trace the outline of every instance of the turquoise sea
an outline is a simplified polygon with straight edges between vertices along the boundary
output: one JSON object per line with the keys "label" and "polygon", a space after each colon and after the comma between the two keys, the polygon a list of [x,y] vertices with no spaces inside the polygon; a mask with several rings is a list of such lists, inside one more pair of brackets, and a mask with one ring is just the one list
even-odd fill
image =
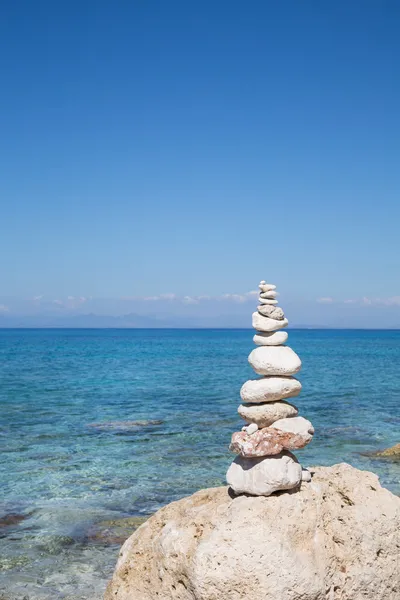
{"label": "turquoise sea", "polygon": [[[223,484],[225,471],[233,457],[227,450],[231,434],[243,424],[236,411],[241,383],[254,375],[246,360],[253,347],[251,330],[0,330],[0,457],[0,596],[1,600],[100,599],[116,561],[120,542],[106,533],[109,520],[149,515],[163,505],[199,489]],[[400,493],[400,462],[373,458],[370,453],[400,442],[400,331],[289,330],[289,343],[303,360],[301,395],[294,400],[302,415],[311,420],[316,430],[313,443],[296,454],[304,465],[330,465],[344,460],[362,469],[375,470],[387,488]]]}

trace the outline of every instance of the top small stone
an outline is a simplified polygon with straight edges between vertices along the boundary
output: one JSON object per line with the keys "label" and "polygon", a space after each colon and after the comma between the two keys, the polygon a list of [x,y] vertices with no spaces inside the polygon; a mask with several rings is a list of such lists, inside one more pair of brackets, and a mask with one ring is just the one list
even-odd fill
{"label": "top small stone", "polygon": [[259,285],[259,290],[260,288],[261,292],[267,292],[272,291],[276,289],[276,286],[271,284],[268,284],[262,281]]}

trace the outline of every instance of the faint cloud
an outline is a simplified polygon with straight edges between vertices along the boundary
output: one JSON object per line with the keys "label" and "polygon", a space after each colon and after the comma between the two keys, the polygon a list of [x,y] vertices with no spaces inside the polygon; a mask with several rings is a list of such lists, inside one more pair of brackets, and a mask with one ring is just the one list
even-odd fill
{"label": "faint cloud", "polygon": [[73,296],[68,296],[65,300],[57,299],[53,300],[52,303],[59,307],[67,309],[72,310],[78,307],[86,302],[91,299],[91,297],[87,298],[82,296],[77,297]]}
{"label": "faint cloud", "polygon": [[195,297],[188,296],[184,296],[184,297],[182,300],[183,303],[186,304],[199,304],[199,299]]}
{"label": "faint cloud", "polygon": [[0,313],[8,312],[10,311],[9,307],[3,304],[0,304]]}
{"label": "faint cloud", "polygon": [[393,296],[395,297],[383,298],[363,298],[362,301],[363,304],[372,305],[395,306],[400,306],[400,296]]}
{"label": "faint cloud", "polygon": [[43,295],[38,295],[33,297],[33,301],[40,301],[43,297]]}
{"label": "faint cloud", "polygon": [[247,298],[245,295],[233,294],[224,294],[217,299],[222,300],[226,300],[235,302],[239,303],[243,303],[246,302]]}
{"label": "faint cloud", "polygon": [[[344,304],[352,304],[362,306],[400,306],[400,296],[395,296],[387,298],[372,298],[364,296],[360,298],[350,298],[343,300],[337,302]],[[328,298],[321,298],[317,299],[317,302],[322,303],[330,303],[335,302],[332,298],[326,297]]]}
{"label": "faint cloud", "polygon": [[334,302],[334,299],[331,297],[319,297],[321,298],[317,298],[317,302],[323,304],[330,304]]}
{"label": "faint cloud", "polygon": [[131,298],[127,297],[124,299],[132,299],[148,301],[156,301],[165,300],[170,301],[178,299],[178,298],[175,294],[171,293],[166,293],[164,294],[157,295],[153,296],[137,297],[133,297]]}
{"label": "faint cloud", "polygon": [[185,304],[199,304],[204,301],[225,301],[237,303],[244,303],[250,300],[254,300],[260,292],[257,290],[252,290],[243,294],[231,293],[216,296],[204,295],[200,295],[190,296],[192,295],[179,296],[173,293],[164,293],[159,295],[149,296],[124,296],[120,297],[121,300],[126,301],[151,302],[165,301],[174,302],[179,302]]}
{"label": "faint cloud", "polygon": [[395,297],[388,298],[386,302],[387,305],[396,306],[400,306],[400,296],[393,296]]}

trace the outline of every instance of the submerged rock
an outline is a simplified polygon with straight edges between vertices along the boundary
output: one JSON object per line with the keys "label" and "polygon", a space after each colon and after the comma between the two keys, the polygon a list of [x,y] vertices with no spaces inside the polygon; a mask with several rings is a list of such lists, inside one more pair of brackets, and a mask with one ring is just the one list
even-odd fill
{"label": "submerged rock", "polygon": [[[106,600],[231,600],[400,600],[399,548],[400,544],[400,499],[381,487],[376,475],[341,464],[330,467],[314,468],[311,482],[303,483],[295,491],[269,496],[233,496],[227,487],[204,490],[161,509],[134,533],[122,547],[114,575],[105,595]],[[263,460],[276,461],[276,457]]]}
{"label": "submerged rock", "polygon": [[400,443],[398,444],[382,451],[375,452],[375,456],[382,457],[392,458],[396,458],[400,460]]}
{"label": "submerged rock", "polygon": [[134,421],[114,421],[99,423],[92,423],[88,424],[88,427],[100,430],[125,430],[138,428],[143,427],[158,425],[162,424],[164,422],[161,420],[138,420]]}
{"label": "submerged rock", "polygon": [[0,528],[3,528],[12,527],[19,524],[21,522],[30,516],[30,514],[26,514],[10,513],[11,514],[7,514],[0,517]]}
{"label": "submerged rock", "polygon": [[120,545],[141,525],[149,518],[148,516],[140,517],[131,517],[109,520],[102,521],[95,524],[90,527],[85,537],[86,542],[91,544],[112,545]]}

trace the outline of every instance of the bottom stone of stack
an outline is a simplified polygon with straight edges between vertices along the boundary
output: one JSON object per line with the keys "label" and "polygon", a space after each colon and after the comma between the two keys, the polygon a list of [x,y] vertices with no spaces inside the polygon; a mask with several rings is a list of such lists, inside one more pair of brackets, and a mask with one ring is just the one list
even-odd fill
{"label": "bottom stone of stack", "polygon": [[301,483],[302,477],[302,469],[295,456],[288,451],[284,451],[277,455],[258,458],[246,458],[240,455],[236,457],[228,469],[226,477],[228,485],[230,485],[236,494],[247,493],[253,495],[259,495],[268,496],[277,491],[282,490],[289,490],[295,488]]}

